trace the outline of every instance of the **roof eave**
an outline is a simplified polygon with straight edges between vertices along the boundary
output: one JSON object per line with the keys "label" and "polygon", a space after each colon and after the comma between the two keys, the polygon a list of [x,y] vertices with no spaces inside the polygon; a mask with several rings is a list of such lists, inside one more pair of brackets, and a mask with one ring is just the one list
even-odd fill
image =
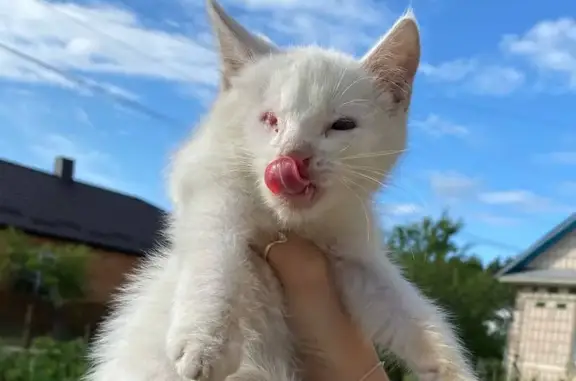
{"label": "roof eave", "polygon": [[534,278],[528,277],[508,278],[504,276],[497,279],[502,283],[517,285],[543,285],[566,286],[572,286],[576,285],[576,279],[572,280],[562,279],[556,279],[533,277]]}
{"label": "roof eave", "polygon": [[549,232],[542,238],[520,255],[512,262],[500,270],[495,276],[499,279],[504,276],[522,270],[524,266],[546,251],[557,243],[569,233],[574,230],[576,230],[576,213],[574,213],[565,220]]}

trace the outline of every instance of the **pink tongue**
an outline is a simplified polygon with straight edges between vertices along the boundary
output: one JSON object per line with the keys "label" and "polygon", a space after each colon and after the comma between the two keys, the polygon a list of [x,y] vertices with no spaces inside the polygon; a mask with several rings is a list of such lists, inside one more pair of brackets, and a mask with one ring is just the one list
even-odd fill
{"label": "pink tongue", "polygon": [[265,170],[264,178],[265,183],[272,193],[277,194],[301,194],[310,183],[308,176],[302,163],[297,162],[294,158],[287,156],[282,156],[269,163]]}

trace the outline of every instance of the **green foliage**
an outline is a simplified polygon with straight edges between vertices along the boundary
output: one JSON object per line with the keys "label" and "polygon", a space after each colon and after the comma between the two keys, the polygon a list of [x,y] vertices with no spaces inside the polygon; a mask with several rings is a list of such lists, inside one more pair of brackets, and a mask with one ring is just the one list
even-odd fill
{"label": "green foliage", "polygon": [[58,307],[69,301],[81,298],[85,295],[86,279],[87,268],[89,256],[89,249],[84,246],[67,244],[69,245],[45,245],[40,248],[41,252],[46,253],[51,253],[52,256],[43,258],[36,256],[34,262],[35,266],[34,269],[42,274],[42,285],[51,302]]}
{"label": "green foliage", "polygon": [[24,233],[12,229],[0,230],[0,242],[4,252],[2,266],[5,270],[0,273],[1,279],[7,281],[13,289],[42,296],[51,302],[55,307],[59,307],[68,301],[80,298],[85,294],[85,282],[89,256],[89,250],[86,246],[66,244],[36,244]]}
{"label": "green foliage", "polygon": [[437,220],[425,217],[421,222],[395,227],[389,236],[388,245],[392,253],[404,268],[406,276],[418,285],[421,290],[449,313],[462,341],[470,352],[476,363],[479,358],[502,358],[505,342],[505,328],[507,321],[501,315],[501,311],[511,309],[513,298],[512,290],[507,286],[498,282],[494,275],[504,264],[498,259],[486,265],[476,256],[468,254],[470,246],[457,244],[456,237],[463,227],[463,222],[453,220],[445,213]]}
{"label": "green foliage", "polygon": [[10,271],[10,259],[8,255],[0,249],[0,283],[4,282],[9,277]]}
{"label": "green foliage", "polygon": [[87,368],[85,357],[86,350],[85,343],[81,340],[77,340],[65,342],[58,342],[48,338],[37,338],[30,349],[22,350],[10,349],[7,347],[0,347],[0,380],[5,381],[79,381]]}
{"label": "green foliage", "polygon": [[0,230],[0,248],[2,260],[2,272],[0,272],[0,280],[9,282],[13,281],[15,274],[20,274],[25,267],[28,260],[32,255],[34,251],[33,247],[30,243],[28,236],[25,234],[12,228],[9,228]]}

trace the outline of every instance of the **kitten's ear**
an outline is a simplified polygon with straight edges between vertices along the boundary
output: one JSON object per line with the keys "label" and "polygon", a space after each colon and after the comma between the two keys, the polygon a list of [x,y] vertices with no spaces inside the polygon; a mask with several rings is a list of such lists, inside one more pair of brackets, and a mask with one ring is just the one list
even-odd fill
{"label": "kitten's ear", "polygon": [[221,58],[222,70],[222,88],[227,89],[230,85],[230,78],[234,76],[245,64],[256,61],[259,56],[271,54],[278,51],[277,47],[269,41],[254,35],[248,31],[228,14],[216,0],[207,0],[208,11],[218,43]]}
{"label": "kitten's ear", "polygon": [[362,59],[362,64],[369,73],[375,77],[377,87],[392,94],[395,102],[402,103],[409,101],[413,83],[420,59],[420,37],[417,23],[413,12],[409,9],[404,16],[400,17],[388,32]]}

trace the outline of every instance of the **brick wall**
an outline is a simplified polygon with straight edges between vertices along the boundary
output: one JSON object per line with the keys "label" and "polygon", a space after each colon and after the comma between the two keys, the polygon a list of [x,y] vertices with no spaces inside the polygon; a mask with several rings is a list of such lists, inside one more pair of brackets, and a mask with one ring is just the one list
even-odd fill
{"label": "brick wall", "polygon": [[[106,303],[109,299],[111,294],[124,280],[126,275],[139,261],[141,257],[135,255],[92,248],[92,257],[89,264],[88,275],[88,294],[86,298],[88,302]],[[31,237],[37,243],[65,244],[70,242],[45,238]]]}
{"label": "brick wall", "polygon": [[132,270],[139,261],[141,257],[114,252],[95,250],[93,258],[90,265],[89,274],[89,287],[90,293],[87,300],[102,303],[108,301],[113,291],[124,282],[126,274]]}
{"label": "brick wall", "polygon": [[[92,254],[89,265],[88,274],[88,293],[84,301],[75,304],[67,307],[64,312],[66,322],[75,335],[82,334],[88,325],[92,329],[106,312],[106,305],[114,291],[123,283],[127,275],[142,258],[138,256],[92,248]],[[0,336],[14,333],[18,335],[23,323],[26,309],[30,302],[25,295],[15,295],[5,290],[0,290]],[[50,306],[45,303],[36,303],[36,312],[34,316],[34,335],[42,335],[50,331],[52,324],[53,312]],[[48,242],[52,244],[67,243],[66,241],[59,241],[45,238],[31,237],[34,241],[40,243]]]}
{"label": "brick wall", "polygon": [[508,346],[508,369],[515,363],[521,376],[521,380],[554,381],[567,380],[569,368],[567,366],[572,360],[572,351],[576,321],[576,290],[560,287],[523,286],[518,289],[516,299],[516,309],[514,313],[514,319],[510,328]]}

